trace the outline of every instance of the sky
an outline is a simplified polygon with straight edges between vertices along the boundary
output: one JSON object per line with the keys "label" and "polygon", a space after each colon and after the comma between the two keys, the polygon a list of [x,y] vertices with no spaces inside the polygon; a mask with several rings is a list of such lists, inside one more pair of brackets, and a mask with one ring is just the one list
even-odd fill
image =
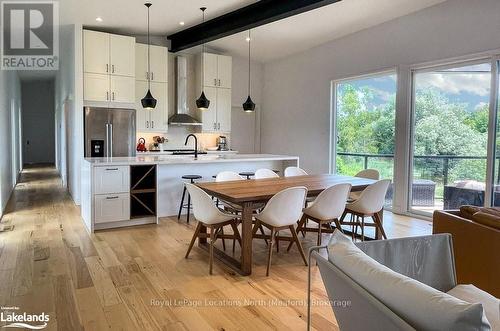
{"label": "sky", "polygon": [[[467,104],[468,110],[473,111],[479,106],[489,103],[490,93],[491,67],[490,63],[482,64],[436,71],[417,72],[415,75],[415,86],[417,89],[424,88],[433,88],[438,90],[442,93],[452,102],[463,103]],[[345,82],[352,85],[357,88],[369,87],[374,94],[374,98],[372,106],[380,106],[393,99],[396,92],[396,75],[386,75],[384,76],[372,77]]]}

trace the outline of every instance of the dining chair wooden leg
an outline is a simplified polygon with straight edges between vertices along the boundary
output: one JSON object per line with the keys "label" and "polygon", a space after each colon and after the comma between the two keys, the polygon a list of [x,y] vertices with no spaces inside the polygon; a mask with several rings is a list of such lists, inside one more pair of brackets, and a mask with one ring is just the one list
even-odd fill
{"label": "dining chair wooden leg", "polygon": [[[225,240],[224,238],[221,238],[222,240],[223,249],[225,252],[226,248]],[[224,234],[224,230],[222,226],[220,229],[220,232],[223,236]]]}
{"label": "dining chair wooden leg", "polygon": [[196,241],[197,238],[200,232],[202,226],[201,222],[198,222],[198,223],[191,241],[188,248],[187,253],[186,252],[185,258],[189,258],[188,257],[193,246]]}
{"label": "dining chair wooden leg", "polygon": [[308,265],[307,260],[300,241],[299,240],[297,233],[293,226],[293,225],[290,226],[290,230],[291,232],[293,237],[293,241],[291,241],[292,244],[295,240],[295,242],[306,266]]}
{"label": "dining chair wooden leg", "polygon": [[344,220],[347,214],[347,212],[345,209],[340,219],[341,224]]}
{"label": "dining chair wooden leg", "polygon": [[[262,225],[259,226],[260,231],[263,236],[265,235],[265,233],[264,229]],[[268,243],[267,239],[264,238],[265,244],[268,245]]]}
{"label": "dining chair wooden leg", "polygon": [[277,253],[279,253],[279,231],[277,231],[275,236],[276,248]]}
{"label": "dining chair wooden leg", "polygon": [[305,238],[306,232],[304,229],[304,228],[306,224],[307,219],[307,215],[303,214],[300,220],[299,220],[296,232],[301,232],[303,237]]}
{"label": "dining chair wooden leg", "polygon": [[342,229],[339,219],[334,219],[335,227],[342,233],[344,233],[343,229]]}
{"label": "dining chair wooden leg", "polygon": [[275,233],[275,229],[273,228],[272,227],[271,232],[270,241],[268,249],[268,258],[267,265],[266,276],[269,276],[271,262],[273,243],[274,245]]}
{"label": "dining chair wooden leg", "polygon": [[386,239],[387,239],[387,236],[383,227],[382,223],[378,214],[374,214],[372,217],[377,227],[382,235],[383,238]]}
{"label": "dining chair wooden leg", "polygon": [[210,238],[209,257],[209,274],[212,275],[213,265],[213,251],[215,239],[215,232],[213,227],[210,227]]}
{"label": "dining chair wooden leg", "polygon": [[365,226],[364,217],[363,215],[361,218],[361,240],[364,241],[365,241],[364,230]]}
{"label": "dining chair wooden leg", "polygon": [[317,246],[320,246],[321,244],[322,238],[322,234],[321,229],[322,231],[322,226],[321,222],[318,222],[318,233],[317,242]]}

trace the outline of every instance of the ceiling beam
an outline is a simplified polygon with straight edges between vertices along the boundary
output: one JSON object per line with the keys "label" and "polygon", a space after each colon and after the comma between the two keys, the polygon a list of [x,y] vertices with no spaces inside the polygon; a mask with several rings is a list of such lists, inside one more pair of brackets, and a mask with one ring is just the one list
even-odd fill
{"label": "ceiling beam", "polygon": [[170,51],[176,52],[199,45],[250,29],[315,9],[337,2],[342,0],[262,0],[197,25],[167,36],[171,43]]}

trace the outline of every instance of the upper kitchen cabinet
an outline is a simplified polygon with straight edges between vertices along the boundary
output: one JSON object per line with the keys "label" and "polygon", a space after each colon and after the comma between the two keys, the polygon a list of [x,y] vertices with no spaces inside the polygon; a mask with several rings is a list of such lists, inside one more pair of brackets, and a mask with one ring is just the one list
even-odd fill
{"label": "upper kitchen cabinet", "polygon": [[[197,95],[202,92],[200,89],[202,84],[206,96],[210,101],[209,110],[199,111],[199,117],[203,125],[202,132],[223,133],[229,133],[231,130],[231,102],[232,62],[232,57],[208,53],[203,53],[203,68],[199,67],[197,71],[197,81],[198,91]],[[201,81],[202,74],[201,69],[203,69],[203,81]],[[199,60],[197,65],[201,65],[201,60]]]}
{"label": "upper kitchen cabinet", "polygon": [[135,38],[87,30],[83,30],[84,84],[84,102],[88,104],[92,103],[98,106],[105,106],[128,107],[134,104],[135,100]]}
{"label": "upper kitchen cabinet", "polygon": [[136,44],[135,49],[136,59],[136,80],[147,81],[149,75],[151,81],[158,82],[162,82],[166,83],[168,80],[168,49],[165,47],[150,45],[150,62],[151,60],[150,69],[150,73],[148,70],[148,60],[147,45],[143,44]]}
{"label": "upper kitchen cabinet", "polygon": [[144,132],[151,132],[166,133],[168,130],[168,88],[167,83],[157,82],[151,82],[151,93],[157,100],[157,104],[155,108],[151,110],[144,109],[141,104],[141,100],[144,96],[148,88],[148,82],[146,81],[137,80],[135,89],[136,97],[136,125],[137,131]]}
{"label": "upper kitchen cabinet", "polygon": [[218,87],[227,88],[231,88],[232,78],[232,59],[230,56],[226,56],[208,53],[204,53],[203,59],[204,65],[203,64],[204,72],[204,86]]}
{"label": "upper kitchen cabinet", "polygon": [[135,38],[126,36],[116,35],[110,34],[110,56],[111,74],[116,75],[130,77],[135,77]]}

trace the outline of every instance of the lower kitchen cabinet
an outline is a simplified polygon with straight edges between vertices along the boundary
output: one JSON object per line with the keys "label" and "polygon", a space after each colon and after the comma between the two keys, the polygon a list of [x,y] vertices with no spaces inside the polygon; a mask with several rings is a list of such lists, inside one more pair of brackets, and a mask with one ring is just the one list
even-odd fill
{"label": "lower kitchen cabinet", "polygon": [[96,195],[94,197],[94,223],[103,223],[112,222],[125,221],[130,219],[130,193],[120,193],[118,194]]}

